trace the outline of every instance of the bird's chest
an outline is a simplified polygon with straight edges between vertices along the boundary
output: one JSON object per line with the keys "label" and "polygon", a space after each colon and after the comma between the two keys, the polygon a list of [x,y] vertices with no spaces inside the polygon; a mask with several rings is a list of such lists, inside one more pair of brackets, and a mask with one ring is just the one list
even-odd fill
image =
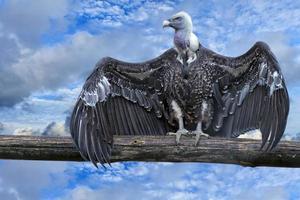
{"label": "bird's chest", "polygon": [[196,104],[201,103],[202,99],[206,99],[210,97],[212,92],[211,85],[211,79],[208,73],[204,70],[199,69],[191,67],[188,71],[188,75],[187,78],[183,78],[182,72],[178,72],[176,75],[176,80],[177,80],[174,86],[175,97],[181,101],[183,107],[184,106],[188,106]]}

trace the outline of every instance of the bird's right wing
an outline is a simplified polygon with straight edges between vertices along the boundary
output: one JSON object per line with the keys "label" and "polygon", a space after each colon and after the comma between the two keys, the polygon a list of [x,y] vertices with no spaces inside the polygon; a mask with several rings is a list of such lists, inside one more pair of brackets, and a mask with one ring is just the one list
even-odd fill
{"label": "bird's right wing", "polygon": [[95,164],[109,162],[113,141],[113,134],[128,135],[164,135],[171,128],[167,121],[168,117],[168,109],[166,101],[168,97],[168,89],[173,80],[172,71],[181,64],[176,60],[176,54],[175,50],[171,49],[155,59],[142,63],[128,63],[116,60],[112,58],[105,58],[100,61],[86,81],[72,113],[70,128],[72,137],[82,156]]}
{"label": "bird's right wing", "polygon": [[211,126],[209,131],[215,135],[231,137],[236,137],[250,130],[260,129],[262,136],[262,148],[267,144],[266,149],[271,149],[275,147],[281,138],[286,126],[289,109],[289,98],[284,78],[278,63],[276,59],[267,44],[258,41],[248,52],[243,55],[236,58],[223,57],[214,53],[209,52],[205,55],[210,59],[209,65],[223,71],[217,76],[215,76],[214,91],[214,96],[216,102],[215,110]]}

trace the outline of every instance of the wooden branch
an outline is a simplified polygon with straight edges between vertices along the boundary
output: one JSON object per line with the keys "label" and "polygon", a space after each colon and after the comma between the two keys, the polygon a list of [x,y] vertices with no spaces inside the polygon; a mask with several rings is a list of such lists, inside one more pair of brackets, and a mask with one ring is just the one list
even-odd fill
{"label": "wooden branch", "polygon": [[[172,136],[115,136],[114,139],[115,142],[111,162],[126,161],[185,162],[197,162],[218,163],[235,164],[254,167],[259,166],[288,167],[300,167],[300,142],[288,141],[283,141],[271,152],[264,152],[259,150],[261,143],[259,140],[240,139],[206,138],[201,139],[197,147],[194,146],[194,137],[188,137],[182,136],[180,145],[175,145],[175,138]],[[0,159],[38,160],[75,161],[82,161],[81,157],[74,145],[70,137],[17,136],[0,135]]]}

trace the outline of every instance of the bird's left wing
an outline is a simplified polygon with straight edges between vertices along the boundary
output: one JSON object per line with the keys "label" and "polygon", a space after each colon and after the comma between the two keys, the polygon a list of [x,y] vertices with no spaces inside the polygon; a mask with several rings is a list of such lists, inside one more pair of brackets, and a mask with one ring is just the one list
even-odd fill
{"label": "bird's left wing", "polygon": [[168,88],[172,81],[171,71],[179,64],[176,60],[176,51],[171,49],[155,59],[142,63],[127,63],[111,58],[104,58],[97,64],[94,70],[85,83],[73,111],[71,118],[70,131],[75,143],[83,157],[91,161],[96,165],[98,162],[102,164],[109,161],[110,156],[113,143],[113,135],[117,134],[148,135],[156,134],[161,135],[166,133],[170,127],[167,121],[168,117],[168,109],[166,103]]}
{"label": "bird's left wing", "polygon": [[275,57],[266,44],[262,42],[258,42],[245,54],[236,58],[232,58],[221,56],[209,51],[206,55],[210,65],[220,72],[215,78],[215,82],[213,87],[215,103],[216,103],[212,122],[207,131],[214,135],[230,137],[236,137],[249,130],[260,129],[262,136],[262,148],[268,143],[265,149],[273,149],[281,138],[286,126],[289,109],[289,99],[287,90],[281,70]]}

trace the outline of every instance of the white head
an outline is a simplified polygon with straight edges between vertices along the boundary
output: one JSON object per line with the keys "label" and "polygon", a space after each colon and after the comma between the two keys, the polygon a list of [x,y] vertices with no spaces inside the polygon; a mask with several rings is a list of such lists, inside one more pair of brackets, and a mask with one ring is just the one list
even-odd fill
{"label": "white head", "polygon": [[181,11],[172,16],[170,19],[166,20],[163,21],[163,27],[171,27],[175,29],[175,31],[180,30],[184,30],[192,32],[193,27],[192,22],[192,20],[189,14],[183,11]]}

